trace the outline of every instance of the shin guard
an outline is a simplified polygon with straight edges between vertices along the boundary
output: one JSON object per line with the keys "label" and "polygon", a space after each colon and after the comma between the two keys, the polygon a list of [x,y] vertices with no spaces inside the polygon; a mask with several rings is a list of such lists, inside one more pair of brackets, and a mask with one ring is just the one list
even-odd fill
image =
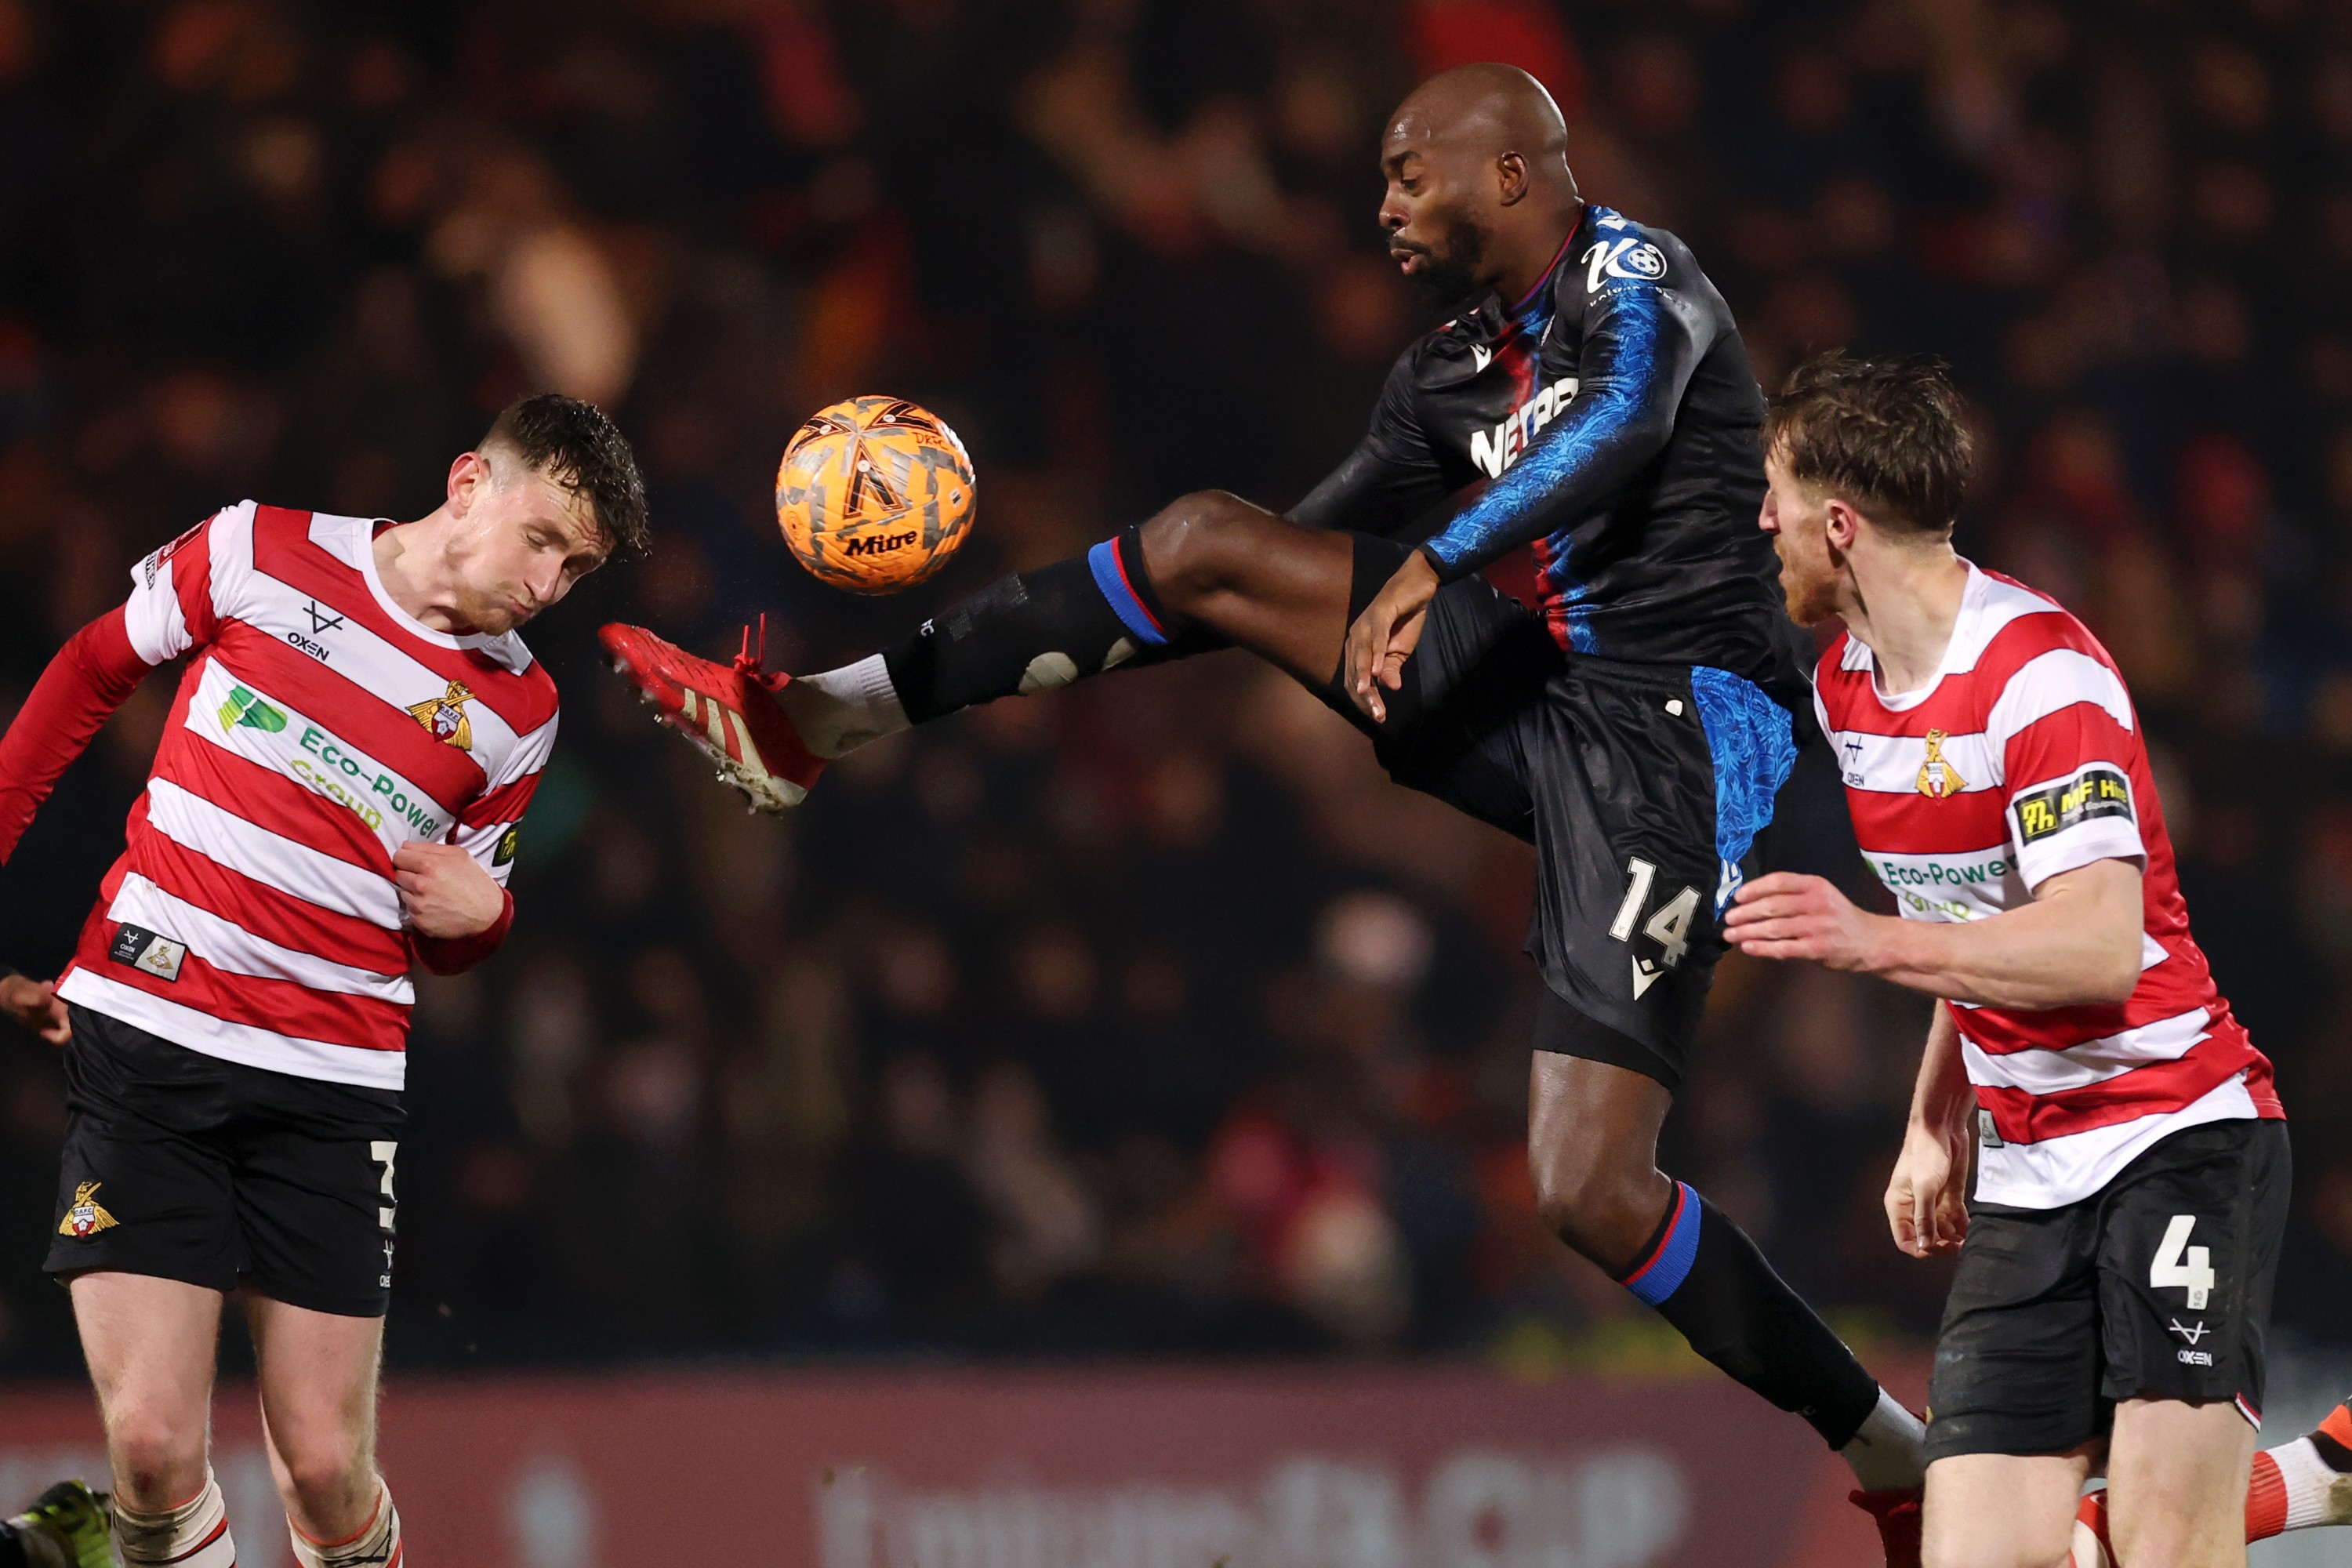
{"label": "shin guard", "polygon": [[1785,1283],[1743,1232],[1685,1184],[1678,1183],[1668,1213],[1634,1267],[1619,1279],[1630,1292],[1657,1310],[1702,1356],[1771,1403],[1809,1421],[1832,1448],[1843,1448],[1879,1405],[1879,1386],[1824,1321]]}

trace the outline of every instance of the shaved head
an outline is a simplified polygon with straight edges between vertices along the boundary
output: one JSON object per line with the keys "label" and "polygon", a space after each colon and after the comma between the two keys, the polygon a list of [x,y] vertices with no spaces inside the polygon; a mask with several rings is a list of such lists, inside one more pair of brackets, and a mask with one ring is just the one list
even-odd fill
{"label": "shaved head", "polygon": [[1450,69],[1416,88],[1392,115],[1388,136],[1391,148],[1402,142],[1453,145],[1475,156],[1492,159],[1512,152],[1522,155],[1538,177],[1555,177],[1573,185],[1567,161],[1568,131],[1565,120],[1549,90],[1528,72],[1512,66],[1483,62]]}
{"label": "shaved head", "polygon": [[1539,80],[1517,67],[1482,62],[1449,70],[1420,85],[1391,115],[1382,141],[1381,162],[1389,190],[1381,213],[1393,255],[1410,278],[1451,299],[1481,288],[1532,287],[1573,228],[1582,205],[1567,159],[1568,126],[1556,102]]}

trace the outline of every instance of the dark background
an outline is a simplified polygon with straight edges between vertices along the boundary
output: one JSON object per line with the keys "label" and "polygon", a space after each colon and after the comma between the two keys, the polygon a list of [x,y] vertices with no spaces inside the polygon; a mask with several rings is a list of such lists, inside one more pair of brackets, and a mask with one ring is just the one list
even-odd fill
{"label": "dark background", "polygon": [[[2352,1340],[2352,1055],[2343,1013],[2352,919],[2352,6],[2338,0],[1801,4],[1745,0],[665,0],[483,4],[0,0],[0,703],[12,710],[61,638],[121,597],[135,557],[235,499],[410,519],[436,506],[446,465],[512,395],[552,385],[613,408],[647,467],[657,548],[595,577],[530,634],[568,698],[564,733],[523,836],[514,938],[477,973],[419,985],[392,1360],[442,1367],[729,1354],[1486,1353],[1524,1368],[1671,1361],[1672,1335],[1537,1228],[1523,1163],[1528,863],[1520,847],[1380,779],[1360,740],[1287,683],[1234,654],[998,706],[860,752],[786,823],[750,819],[594,666],[593,626],[626,616],[714,653],[765,609],[772,662],[803,669],[858,656],[1003,570],[1062,556],[1203,484],[1286,505],[1349,448],[1391,355],[1429,320],[1379,252],[1373,149],[1385,110],[1423,74],[1478,58],[1525,64],[1559,97],[1587,194],[1684,235],[1732,300],[1767,383],[1811,348],[1932,349],[1953,363],[1990,454],[1962,547],[2080,611],[2120,660],[2143,710],[2200,941],[2278,1075],[2296,1131],[2299,1196],[2278,1316],[2305,1336]],[[1868,1352],[1931,1333],[1944,1276],[1894,1253],[1879,1214],[1925,1009],[1874,982],[1731,961],[1671,1132],[1668,1168],[1705,1187]],[[861,602],[814,585],[777,542],[767,489],[782,440],[814,407],[858,391],[918,397],[960,427],[981,471],[978,531],[945,577],[900,599]],[[143,774],[176,671],[150,681],[68,777],[0,879],[0,953],[32,970],[63,961]],[[0,1038],[0,1372],[64,1375],[78,1366],[62,1294],[38,1276],[64,1113],[51,1050]],[[1835,794],[1815,793],[1799,828],[1834,839]]]}

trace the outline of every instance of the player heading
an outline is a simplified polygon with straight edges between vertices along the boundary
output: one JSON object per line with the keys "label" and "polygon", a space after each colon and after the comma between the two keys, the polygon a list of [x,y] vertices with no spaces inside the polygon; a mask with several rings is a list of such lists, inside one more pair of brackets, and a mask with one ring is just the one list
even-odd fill
{"label": "player heading", "polygon": [[584,499],[608,553],[645,552],[649,540],[645,489],[631,446],[611,419],[594,405],[557,393],[528,395],[507,405],[478,447],[502,489],[509,480],[500,458],[518,459],[523,469],[543,475],[574,498]]}

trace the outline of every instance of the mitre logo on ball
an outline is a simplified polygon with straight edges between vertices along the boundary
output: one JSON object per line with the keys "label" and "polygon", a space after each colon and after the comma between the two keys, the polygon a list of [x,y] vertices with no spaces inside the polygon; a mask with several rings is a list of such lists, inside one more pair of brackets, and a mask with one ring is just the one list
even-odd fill
{"label": "mitre logo on ball", "polygon": [[944,420],[906,399],[866,395],[833,405],[805,421],[787,446],[776,479],[775,503],[782,531],[795,557],[812,574],[835,586],[863,594],[890,594],[921,582],[943,567],[969,531],[976,489],[973,469],[962,443]]}

